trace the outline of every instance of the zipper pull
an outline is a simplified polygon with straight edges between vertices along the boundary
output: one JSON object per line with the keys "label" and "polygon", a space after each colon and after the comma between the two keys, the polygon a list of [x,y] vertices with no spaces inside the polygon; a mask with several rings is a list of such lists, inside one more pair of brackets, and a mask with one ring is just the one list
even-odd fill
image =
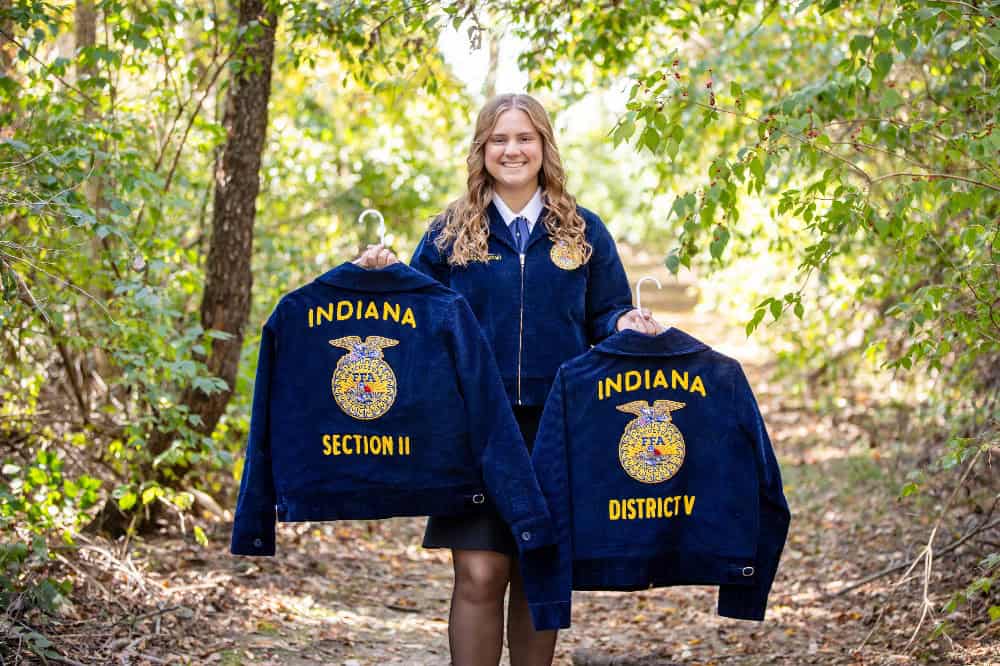
{"label": "zipper pull", "polygon": [[519,254],[521,268],[523,269],[523,268],[525,264],[525,255],[526,254],[523,253]]}

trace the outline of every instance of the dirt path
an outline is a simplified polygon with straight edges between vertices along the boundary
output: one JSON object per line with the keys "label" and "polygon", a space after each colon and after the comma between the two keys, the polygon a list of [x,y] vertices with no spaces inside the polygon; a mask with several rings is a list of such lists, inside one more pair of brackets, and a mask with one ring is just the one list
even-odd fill
{"label": "dirt path", "polygon": [[[829,594],[889,564],[912,559],[925,532],[915,531],[905,511],[892,512],[899,481],[891,463],[867,450],[851,420],[827,420],[783,399],[770,379],[766,356],[716,316],[691,311],[696,295],[652,262],[630,256],[633,276],[653,274],[663,280],[664,290],[644,289],[645,302],[663,319],[743,361],[762,406],[781,463],[793,522],[764,624],[731,620],[715,615],[716,588],[701,587],[661,589],[638,593],[574,593],[574,627],[560,635],[556,664],[822,664],[927,663],[1000,664],[999,625],[975,626],[975,608],[955,613],[948,619],[963,630],[929,641],[922,637],[910,652],[903,649],[919,617],[916,577],[892,591],[899,575],[880,579],[845,596]],[[279,559],[234,558],[227,554],[228,525],[215,523],[207,548],[177,536],[135,543],[128,558],[113,561],[110,545],[95,542],[77,564],[89,575],[74,595],[77,610],[49,626],[58,648],[83,663],[344,664],[448,664],[447,617],[452,578],[449,553],[419,548],[424,519],[395,519],[386,521],[283,525],[278,529]],[[975,565],[959,556],[939,563],[930,582],[937,609],[955,585],[941,583],[955,567]]]}

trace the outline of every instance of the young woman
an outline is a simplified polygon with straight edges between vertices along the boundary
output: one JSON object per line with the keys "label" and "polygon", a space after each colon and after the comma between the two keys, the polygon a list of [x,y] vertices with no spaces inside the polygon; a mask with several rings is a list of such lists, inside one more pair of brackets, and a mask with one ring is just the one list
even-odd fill
{"label": "young woman", "polygon": [[[503,94],[488,101],[479,113],[467,161],[467,191],[433,222],[416,249],[411,265],[465,295],[493,349],[518,423],[530,450],[544,402],[559,365],[616,331],[628,328],[652,335],[661,329],[648,313],[632,309],[630,288],[613,239],[597,215],[579,206],[566,190],[563,167],[546,111],[533,97],[522,94]],[[423,546],[452,548],[455,579],[449,623],[449,641],[454,665],[498,665],[502,649],[505,592],[510,584],[507,633],[512,666],[549,665],[553,659],[556,631],[534,632],[516,559],[518,549],[513,534],[494,511],[468,517],[433,517],[428,522]],[[371,246],[357,262],[365,267],[380,267],[396,261],[394,256],[382,246]]]}

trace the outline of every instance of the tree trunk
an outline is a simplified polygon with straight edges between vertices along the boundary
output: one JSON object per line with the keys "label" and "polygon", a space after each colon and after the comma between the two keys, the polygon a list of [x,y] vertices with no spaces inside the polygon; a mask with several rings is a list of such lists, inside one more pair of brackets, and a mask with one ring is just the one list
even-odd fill
{"label": "tree trunk", "polygon": [[[242,0],[239,4],[239,25],[244,26],[259,21],[262,29],[247,33],[254,36],[242,55],[245,65],[229,86],[223,120],[228,137],[216,170],[211,242],[206,267],[206,280],[201,309],[202,326],[207,330],[223,331],[230,334],[229,339],[214,339],[206,361],[210,373],[226,381],[228,389],[209,395],[195,389],[187,389],[181,401],[201,418],[200,432],[207,435],[213,431],[231,396],[237,374],[245,327],[250,312],[252,283],[251,264],[256,200],[260,187],[260,165],[266,134],[277,16],[263,0]],[[166,441],[161,443],[154,456],[165,450]]]}
{"label": "tree trunk", "polygon": [[[18,49],[13,42],[15,26],[14,21],[8,17],[12,6],[12,0],[0,0],[0,77],[8,78],[12,81],[16,81],[15,68],[15,60]],[[13,118],[7,117],[12,115],[16,118],[16,100],[10,105],[0,103],[0,138],[8,138],[14,134]]]}
{"label": "tree trunk", "polygon": [[[239,0],[239,25],[247,28],[238,58],[245,64],[230,83],[227,94],[223,122],[227,137],[216,169],[211,241],[206,266],[206,279],[201,308],[201,320],[204,328],[230,333],[226,340],[214,339],[205,361],[210,373],[226,381],[228,389],[209,395],[194,389],[185,390],[180,401],[202,420],[197,429],[206,436],[213,431],[232,394],[251,303],[251,261],[256,198],[260,187],[259,172],[266,131],[277,18],[269,3],[262,0]],[[144,480],[180,478],[182,473],[165,465],[152,467],[152,459],[168,449],[177,433],[156,431],[149,440],[149,457],[141,475]],[[117,507],[112,499],[96,518],[92,530],[118,532],[122,523],[116,520]]]}

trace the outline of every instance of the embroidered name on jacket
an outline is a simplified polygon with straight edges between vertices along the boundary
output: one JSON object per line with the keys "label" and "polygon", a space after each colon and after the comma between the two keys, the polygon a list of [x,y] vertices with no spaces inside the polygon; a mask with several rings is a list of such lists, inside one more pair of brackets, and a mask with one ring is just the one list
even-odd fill
{"label": "embroidered name on jacket", "polygon": [[342,300],[335,303],[329,303],[325,306],[316,306],[308,309],[308,324],[310,328],[323,324],[324,320],[329,322],[351,320],[373,319],[387,321],[392,321],[416,329],[416,324],[413,312],[410,307],[402,308],[399,304],[386,301],[381,302],[357,300],[358,301]]}
{"label": "embroidered name on jacket", "polygon": [[660,483],[669,479],[675,475],[683,463],[685,455],[685,443],[681,432],[673,422],[670,413],[684,407],[685,403],[668,400],[655,400],[651,406],[644,399],[617,406],[617,410],[636,415],[627,425],[619,443],[619,457],[621,466],[628,475],[638,481],[649,484]]}
{"label": "embroidered name on jacket", "polygon": [[397,393],[397,379],[392,369],[383,357],[382,349],[398,345],[400,341],[378,336],[368,336],[363,342],[359,336],[348,336],[328,341],[331,346],[347,349],[349,353],[339,359],[331,381],[335,401],[345,414],[359,420],[370,420],[378,418],[387,412],[394,403]]}
{"label": "embroidered name on jacket", "polygon": [[666,371],[659,369],[653,371],[646,369],[642,371],[636,370],[630,370],[599,379],[597,385],[598,400],[603,400],[616,393],[659,388],[678,390],[682,389],[694,393],[698,393],[703,397],[708,397],[703,381],[699,375],[690,376],[688,371],[680,372],[676,370],[670,370],[669,381]]}

